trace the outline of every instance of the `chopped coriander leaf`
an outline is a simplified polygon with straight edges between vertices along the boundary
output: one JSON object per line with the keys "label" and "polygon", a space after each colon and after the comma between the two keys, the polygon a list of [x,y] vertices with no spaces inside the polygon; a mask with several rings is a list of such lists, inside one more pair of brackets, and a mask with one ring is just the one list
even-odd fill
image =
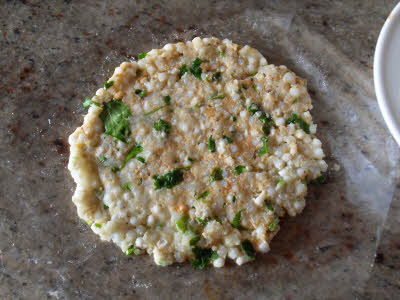
{"label": "chopped coriander leaf", "polygon": [[142,70],[141,69],[137,69],[136,71],[136,75],[137,77],[141,75],[142,74]]}
{"label": "chopped coriander leaf", "polygon": [[131,191],[131,183],[126,183],[126,184],[121,186],[122,189],[127,191]]}
{"label": "chopped coriander leaf", "polygon": [[255,71],[251,73],[250,76],[254,76],[259,72]]}
{"label": "chopped coriander leaf", "polygon": [[212,81],[220,81],[221,79],[221,72],[219,71],[217,72],[215,72],[212,76]]}
{"label": "chopped coriander leaf", "polygon": [[241,87],[246,90],[247,90],[248,87],[244,84],[241,84]]}
{"label": "chopped coriander leaf", "polygon": [[222,51],[220,51],[219,54],[220,57],[224,57],[225,55],[226,54]]}
{"label": "chopped coriander leaf", "polygon": [[223,94],[218,94],[213,96],[209,99],[213,100],[226,98],[225,97],[225,95]]}
{"label": "chopped coriander leaf", "polygon": [[255,252],[254,248],[252,244],[249,240],[246,240],[242,242],[241,247],[244,253],[251,259],[255,259]]}
{"label": "chopped coriander leaf", "polygon": [[132,244],[126,251],[125,253],[128,257],[129,256],[133,254],[136,254],[138,250],[139,249],[135,248]]}
{"label": "chopped coriander leaf", "polygon": [[180,169],[186,170],[186,171],[191,169],[191,165],[188,166],[184,167],[183,167]]}
{"label": "chopped coriander leaf", "polygon": [[157,131],[161,131],[167,133],[165,134],[169,134],[171,130],[171,124],[161,119],[159,119],[159,120],[156,124],[155,122],[153,128]]}
{"label": "chopped coriander leaf", "polygon": [[220,217],[219,216],[215,216],[214,219],[216,221],[221,224],[222,224],[222,221]]}
{"label": "chopped coriander leaf", "polygon": [[139,156],[137,156],[136,159],[142,163],[146,163],[145,159],[143,157]]}
{"label": "chopped coriander leaf", "polygon": [[157,189],[166,188],[170,189],[182,182],[184,179],[182,170],[178,168],[174,168],[173,170],[169,172],[162,176],[156,175],[153,176],[154,181],[154,185],[157,191]]}
{"label": "chopped coriander leaf", "polygon": [[230,137],[223,135],[223,139],[225,139],[228,144],[234,143],[233,142],[233,141]]}
{"label": "chopped coriander leaf", "polygon": [[236,199],[237,200],[235,195],[234,197],[233,195],[232,202],[235,203],[236,203]]}
{"label": "chopped coriander leaf", "polygon": [[326,182],[326,176],[324,175],[322,175],[320,176],[314,180],[309,183],[313,184],[325,184]]}
{"label": "chopped coriander leaf", "polygon": [[259,104],[253,103],[249,106],[248,107],[248,111],[253,115],[257,112],[261,110],[261,108]]}
{"label": "chopped coriander leaf", "polygon": [[203,61],[201,59],[197,58],[192,62],[192,65],[189,70],[192,75],[199,79],[201,79],[202,70],[200,66]]}
{"label": "chopped coriander leaf", "polygon": [[132,159],[137,158],[135,157],[143,151],[143,147],[140,145],[135,145],[130,151],[124,161],[124,163],[122,167],[120,168],[123,168],[127,162],[131,160]]}
{"label": "chopped coriander leaf", "polygon": [[201,237],[198,233],[197,235],[196,235],[191,239],[190,239],[189,243],[191,247],[196,246],[196,244],[200,241]]}
{"label": "chopped coriander leaf", "polygon": [[192,163],[196,160],[190,157],[188,159],[189,163],[190,162]]}
{"label": "chopped coriander leaf", "polygon": [[210,152],[214,153],[216,150],[216,146],[215,142],[212,137],[211,135],[208,139],[208,145],[207,143],[208,148],[210,151]]}
{"label": "chopped coriander leaf", "polygon": [[88,220],[84,221],[90,226],[94,223],[93,222]]}
{"label": "chopped coriander leaf", "polygon": [[138,56],[138,60],[145,58],[147,55],[147,53],[139,53]]}
{"label": "chopped coriander leaf", "polygon": [[103,208],[104,210],[108,210],[109,208],[110,207],[105,204],[103,204]]}
{"label": "chopped coriander leaf", "polygon": [[163,224],[162,223],[158,223],[156,226],[156,227],[161,228],[163,227]]}
{"label": "chopped coriander leaf", "polygon": [[170,105],[171,104],[170,100],[171,102],[171,97],[168,95],[164,97],[163,100],[166,105]]}
{"label": "chopped coriander leaf", "polygon": [[[137,93],[140,98],[143,99],[147,94],[147,90],[145,89],[142,90],[141,89],[139,93]],[[135,92],[136,94],[136,91]]]}
{"label": "chopped coriander leaf", "polygon": [[272,117],[267,117],[265,113],[263,112],[259,118],[259,119],[263,124],[263,125],[262,129],[265,135],[269,135],[270,134],[271,128],[274,124]]}
{"label": "chopped coriander leaf", "polygon": [[215,168],[210,175],[210,180],[209,178],[210,183],[213,183],[215,181],[219,181],[223,180],[222,169],[218,168]]}
{"label": "chopped coriander leaf", "polygon": [[253,85],[253,88],[256,92],[257,90],[257,86],[255,85]]}
{"label": "chopped coriander leaf", "polygon": [[285,179],[281,178],[278,183],[278,184],[283,185],[284,184],[284,180]]}
{"label": "chopped coriander leaf", "polygon": [[132,115],[131,114],[130,110],[121,100],[112,100],[104,104],[103,109],[99,117],[103,121],[105,128],[105,134],[112,136],[126,143],[128,138],[130,134],[129,122],[126,118]]}
{"label": "chopped coriander leaf", "polygon": [[243,210],[239,210],[235,215],[232,221],[231,225],[235,228],[239,230],[244,230],[247,229],[242,226],[241,225],[241,215]]}
{"label": "chopped coriander leaf", "polygon": [[101,224],[97,223],[95,223],[94,226],[98,228],[101,228],[103,226]]}
{"label": "chopped coriander leaf", "polygon": [[104,89],[106,89],[106,90],[114,85],[114,81],[109,81],[104,84]]}
{"label": "chopped coriander leaf", "polygon": [[294,105],[294,104],[298,103],[298,99],[296,98],[293,102],[292,104]]}
{"label": "chopped coriander leaf", "polygon": [[211,221],[211,218],[209,217],[204,218],[206,219],[202,219],[198,217],[196,217],[196,220],[199,225],[204,226],[209,222]]}
{"label": "chopped coriander leaf", "polygon": [[276,227],[279,223],[279,218],[275,218],[268,226],[268,228],[270,231],[274,231]]}
{"label": "chopped coriander leaf", "polygon": [[240,166],[236,166],[234,170],[235,175],[239,175],[247,171],[247,170],[246,166],[242,165],[238,165]]}
{"label": "chopped coriander leaf", "polygon": [[206,197],[211,193],[208,191],[206,191],[204,192],[197,197],[196,200],[198,200]]}
{"label": "chopped coriander leaf", "polygon": [[186,64],[184,64],[180,69],[179,78],[181,78],[184,74],[188,72]]}
{"label": "chopped coriander leaf", "polygon": [[309,124],[308,124],[296,114],[293,113],[287,121],[286,123],[288,124],[292,123],[296,123],[302,130],[308,134],[310,133]]}
{"label": "chopped coriander leaf", "polygon": [[268,151],[268,138],[266,137],[262,137],[261,139],[263,143],[263,145],[260,149],[259,154],[262,155],[266,154]]}
{"label": "chopped coriander leaf", "polygon": [[107,161],[107,158],[103,156],[99,158],[99,161],[103,163]]}
{"label": "chopped coriander leaf", "polygon": [[119,167],[112,167],[111,170],[113,173],[116,173],[121,170],[120,169]]}
{"label": "chopped coriander leaf", "polygon": [[210,258],[212,259],[210,260],[215,260],[219,258],[218,253],[215,251],[213,251],[213,252]]}
{"label": "chopped coriander leaf", "polygon": [[264,201],[267,208],[269,210],[273,212],[275,212],[274,208],[273,207],[268,201],[269,200],[266,200]]}
{"label": "chopped coriander leaf", "polygon": [[195,258],[192,262],[192,265],[194,269],[200,270],[207,266],[210,262],[211,257],[213,254],[213,250],[210,248],[205,248],[196,247],[192,248],[192,250],[193,254],[194,252]]}
{"label": "chopped coriander leaf", "polygon": [[179,232],[185,233],[187,230],[188,223],[189,219],[189,217],[188,215],[184,215],[176,222],[176,226]]}
{"label": "chopped coriander leaf", "polygon": [[96,102],[91,100],[90,98],[86,97],[85,98],[85,99],[82,105],[85,109],[91,105],[92,105],[92,104],[100,107],[101,106],[100,104]]}
{"label": "chopped coriander leaf", "polygon": [[232,121],[235,122],[237,121],[237,117],[236,116],[232,116]]}

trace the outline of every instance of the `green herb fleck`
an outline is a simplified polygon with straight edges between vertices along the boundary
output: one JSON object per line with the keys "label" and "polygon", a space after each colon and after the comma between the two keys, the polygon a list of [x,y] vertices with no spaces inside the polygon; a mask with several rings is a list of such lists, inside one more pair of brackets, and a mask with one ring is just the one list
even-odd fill
{"label": "green herb fleck", "polygon": [[226,54],[222,51],[220,51],[219,54],[220,57],[224,57],[225,55]]}
{"label": "green herb fleck", "polygon": [[107,158],[104,156],[103,156],[99,158],[99,161],[103,163],[107,161]]}
{"label": "green herb fleck", "polygon": [[207,266],[210,262],[210,260],[213,254],[213,250],[209,248],[205,248],[196,247],[192,248],[192,250],[193,254],[194,252],[195,258],[192,262],[192,265],[194,269],[200,270]]}
{"label": "green herb fleck", "polygon": [[215,260],[219,258],[219,257],[216,251],[213,251],[212,255],[211,256],[211,260]]}
{"label": "green herb fleck", "polygon": [[194,159],[190,157],[189,156],[188,161],[192,163],[195,162],[195,159]]}
{"label": "green herb fleck", "polygon": [[212,76],[212,81],[221,81],[222,77],[221,76],[221,72],[219,71],[217,72],[215,72]]}
{"label": "green herb fleck", "polygon": [[164,96],[163,100],[165,104],[166,105],[170,105],[171,104],[170,100],[171,102],[171,98],[168,94],[167,96]]}
{"label": "green herb fleck", "polygon": [[165,108],[165,107],[170,105],[171,104],[170,99],[171,101],[170,95],[169,97],[168,95],[164,97],[163,100],[165,104],[165,105],[160,106],[144,114],[144,116],[147,116],[152,114],[160,110],[161,109]]}
{"label": "green herb fleck", "polygon": [[257,112],[261,110],[261,108],[259,104],[253,103],[249,106],[248,107],[248,111],[253,115]]}
{"label": "green herb fleck", "polygon": [[103,208],[104,210],[108,210],[109,208],[110,207],[105,204],[103,204]]}
{"label": "green herb fleck", "polygon": [[176,226],[179,232],[185,233],[187,230],[188,223],[189,219],[189,217],[188,215],[184,215],[176,222]]}
{"label": "green herb fleck", "polygon": [[222,221],[220,217],[219,216],[215,216],[214,219],[216,221],[221,224],[222,224]]}
{"label": "green herb fleck", "polygon": [[126,118],[132,115],[129,109],[122,101],[118,100],[112,100],[104,104],[103,110],[99,117],[103,121],[105,128],[105,133],[118,139],[126,143],[127,140],[130,134],[129,122]]}
{"label": "green herb fleck", "polygon": [[212,137],[211,135],[208,139],[208,148],[210,151],[210,152],[214,153],[216,150],[216,146],[215,142]]}
{"label": "green herb fleck", "polygon": [[259,72],[255,71],[251,73],[250,76],[254,76]]}
{"label": "green herb fleck", "polygon": [[257,91],[257,85],[253,85],[254,92],[255,91]]}
{"label": "green herb fleck", "polygon": [[116,173],[121,170],[120,169],[119,167],[112,167],[111,170],[113,173]]}
{"label": "green herb fleck", "polygon": [[254,248],[252,244],[249,240],[246,240],[242,242],[241,247],[244,253],[251,259],[255,259],[255,252]]}
{"label": "green herb fleck", "polygon": [[86,221],[87,225],[91,226],[93,223],[92,221],[86,220],[85,223]]}
{"label": "green herb fleck", "polygon": [[100,104],[96,102],[91,100],[90,98],[86,97],[85,98],[85,99],[82,105],[84,109],[85,107],[85,109],[88,108],[91,104],[92,106],[92,104],[100,107],[101,106]]}
{"label": "green herb fleck", "polygon": [[235,122],[237,121],[237,117],[236,116],[232,116],[232,121]]}
{"label": "green herb fleck", "polygon": [[139,156],[137,156],[136,159],[140,162],[144,164],[146,163],[145,159],[143,157]]}
{"label": "green herb fleck", "polygon": [[138,60],[145,58],[147,55],[147,53],[139,53],[138,56]]}
{"label": "green herb fleck", "polygon": [[189,242],[190,246],[194,247],[199,242],[201,238],[201,235],[197,233]]}
{"label": "green herb fleck", "polygon": [[181,78],[184,74],[188,72],[186,64],[184,64],[180,69],[179,78]]}
{"label": "green herb fleck", "polygon": [[208,191],[206,191],[204,192],[197,197],[196,200],[198,200],[206,197],[211,193]]}
{"label": "green herb fleck", "polygon": [[122,167],[121,165],[121,170],[126,164],[126,163],[132,159],[136,158],[138,154],[139,154],[143,151],[143,147],[140,145],[135,145],[130,151],[124,161],[124,163]]}
{"label": "green herb fleck", "polygon": [[265,113],[263,112],[259,118],[259,119],[263,124],[262,131],[263,129],[264,134],[268,136],[270,134],[271,128],[274,124],[272,117],[267,117]]}
{"label": "green herb fleck", "polygon": [[210,175],[210,180],[209,178],[210,183],[213,183],[215,181],[219,181],[223,180],[222,169],[218,168],[215,168]]}
{"label": "green herb fleck", "polygon": [[101,224],[97,223],[95,223],[94,226],[98,228],[101,228],[103,226]]}
{"label": "green herb fleck", "polygon": [[275,212],[274,208],[273,207],[268,201],[269,200],[266,200],[264,201],[267,208],[269,210],[273,212]]}
{"label": "green herb fleck", "polygon": [[292,105],[296,104],[297,102],[298,104],[298,99],[297,98],[293,101]]}
{"label": "green herb fleck", "polygon": [[242,165],[238,165],[240,166],[236,166],[234,170],[235,175],[239,175],[247,171],[247,170],[246,166]]}
{"label": "green herb fleck", "polygon": [[276,227],[279,223],[279,218],[275,218],[268,226],[268,228],[270,231],[274,231]]}
{"label": "green herb fleck", "polygon": [[233,196],[232,201],[234,203],[236,203],[237,198],[235,197],[237,196]]}
{"label": "green herb fleck", "polygon": [[241,215],[243,210],[239,210],[235,215],[232,221],[231,225],[235,228],[239,230],[245,230],[247,229],[242,226],[241,225]]}
{"label": "green herb fleck", "polygon": [[200,66],[203,61],[201,59],[197,58],[192,62],[192,65],[189,70],[192,75],[199,79],[201,79],[202,70]]}
{"label": "green herb fleck", "polygon": [[285,179],[281,178],[278,183],[279,185],[283,185],[284,184],[284,180]]}
{"label": "green herb fleck", "polygon": [[135,89],[135,94],[137,95],[142,99],[147,95],[147,91],[146,89],[140,90],[142,89],[137,89],[136,91]]}
{"label": "green herb fleck", "polygon": [[246,90],[249,88],[244,84],[241,84],[241,87]]}
{"label": "green herb fleck", "polygon": [[320,176],[314,180],[309,183],[313,184],[325,184],[326,182],[326,176],[324,175],[322,175]]}
{"label": "green herb fleck", "polygon": [[109,81],[104,84],[104,89],[106,89],[106,90],[114,85],[114,81]]}
{"label": "green herb fleck", "polygon": [[166,188],[170,189],[182,182],[184,178],[182,170],[178,168],[174,168],[173,170],[161,176],[155,175],[152,177],[154,180],[154,185],[156,189],[157,190],[162,188]]}
{"label": "green herb fleck", "polygon": [[261,155],[265,155],[268,151],[268,138],[266,137],[262,137],[261,139],[263,143],[263,145],[260,149],[259,154]]}
{"label": "green herb fleck", "polygon": [[209,217],[204,218],[206,219],[202,219],[198,217],[196,217],[196,220],[199,225],[204,226],[209,222],[211,221],[211,218]]}
{"label": "green herb fleck", "polygon": [[292,123],[296,123],[302,130],[308,134],[310,133],[309,124],[308,124],[303,120],[296,114],[293,113],[287,121],[286,123],[288,124]]}
{"label": "green herb fleck", "polygon": [[128,256],[129,256],[133,254],[137,254],[138,249],[136,248],[132,245],[126,250],[125,254]]}
{"label": "green herb fleck", "polygon": [[156,124],[155,122],[153,128],[157,131],[161,131],[167,133],[165,134],[169,134],[171,130],[171,124],[161,119],[159,119],[159,120]]}
{"label": "green herb fleck", "polygon": [[234,143],[233,142],[233,140],[229,137],[225,135],[223,135],[223,139],[225,139],[228,144]]}
{"label": "green herb fleck", "polygon": [[126,183],[125,185],[121,185],[121,187],[122,189],[127,191],[131,191],[131,183]]}
{"label": "green herb fleck", "polygon": [[225,97],[225,95],[223,94],[218,94],[213,96],[209,99],[213,100],[226,98]]}
{"label": "green herb fleck", "polygon": [[136,71],[136,75],[137,77],[141,75],[142,74],[142,70],[141,69],[137,69]]}

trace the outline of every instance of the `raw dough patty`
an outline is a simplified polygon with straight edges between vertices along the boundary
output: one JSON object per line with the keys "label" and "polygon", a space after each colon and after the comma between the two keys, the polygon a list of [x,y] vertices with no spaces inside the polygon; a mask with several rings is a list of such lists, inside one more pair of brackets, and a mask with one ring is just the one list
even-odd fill
{"label": "raw dough patty", "polygon": [[228,256],[240,265],[253,259],[256,252],[268,252],[271,239],[279,229],[279,217],[287,213],[293,217],[304,209],[308,182],[317,178],[327,169],[320,140],[315,137],[316,129],[309,111],[312,107],[305,81],[283,66],[270,65],[258,51],[248,46],[242,47],[229,41],[212,38],[196,38],[186,43],[169,44],[139,56],[138,61],[122,63],[102,89],[83,104],[89,108],[83,124],[69,138],[71,153],[68,167],[77,185],[73,198],[79,214],[103,240],[113,240],[128,256],[145,252],[153,255],[156,263],[162,266],[191,259],[194,267],[200,269],[210,263],[217,267],[223,266]]}

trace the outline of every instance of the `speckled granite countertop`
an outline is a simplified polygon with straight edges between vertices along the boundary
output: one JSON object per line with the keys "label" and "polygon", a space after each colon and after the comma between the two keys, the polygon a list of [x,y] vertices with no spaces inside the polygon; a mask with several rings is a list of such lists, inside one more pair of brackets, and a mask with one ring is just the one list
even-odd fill
{"label": "speckled granite countertop", "polygon": [[[400,289],[400,150],[388,132],[377,106],[373,87],[372,68],[375,43],[386,17],[397,1],[393,0],[315,1],[110,1],[24,1],[2,1],[0,13],[0,178],[0,299],[317,299],[399,299]],[[259,255],[256,262],[239,267],[229,264],[224,268],[193,271],[188,263],[165,268],[155,266],[149,256],[126,257],[113,243],[101,242],[77,216],[71,197],[74,185],[66,167],[68,156],[67,136],[82,122],[83,112],[81,105],[83,98],[94,93],[112,73],[114,67],[138,53],[162,46],[166,43],[191,39],[197,35],[232,39],[236,43],[250,45],[260,50],[272,64],[284,64],[308,80],[314,106],[313,113],[329,164],[339,163],[341,171],[329,173],[329,184],[310,187],[307,206],[302,216],[286,218],[269,254]]]}

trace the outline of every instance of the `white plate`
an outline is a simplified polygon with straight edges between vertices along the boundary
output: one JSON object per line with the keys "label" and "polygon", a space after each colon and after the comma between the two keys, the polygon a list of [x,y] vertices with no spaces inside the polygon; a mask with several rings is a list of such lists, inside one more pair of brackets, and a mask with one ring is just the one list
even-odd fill
{"label": "white plate", "polygon": [[374,77],[375,89],[380,109],[383,115],[385,121],[390,131],[397,142],[400,146],[400,2],[394,9],[388,17],[382,29],[378,39],[374,59]]}

